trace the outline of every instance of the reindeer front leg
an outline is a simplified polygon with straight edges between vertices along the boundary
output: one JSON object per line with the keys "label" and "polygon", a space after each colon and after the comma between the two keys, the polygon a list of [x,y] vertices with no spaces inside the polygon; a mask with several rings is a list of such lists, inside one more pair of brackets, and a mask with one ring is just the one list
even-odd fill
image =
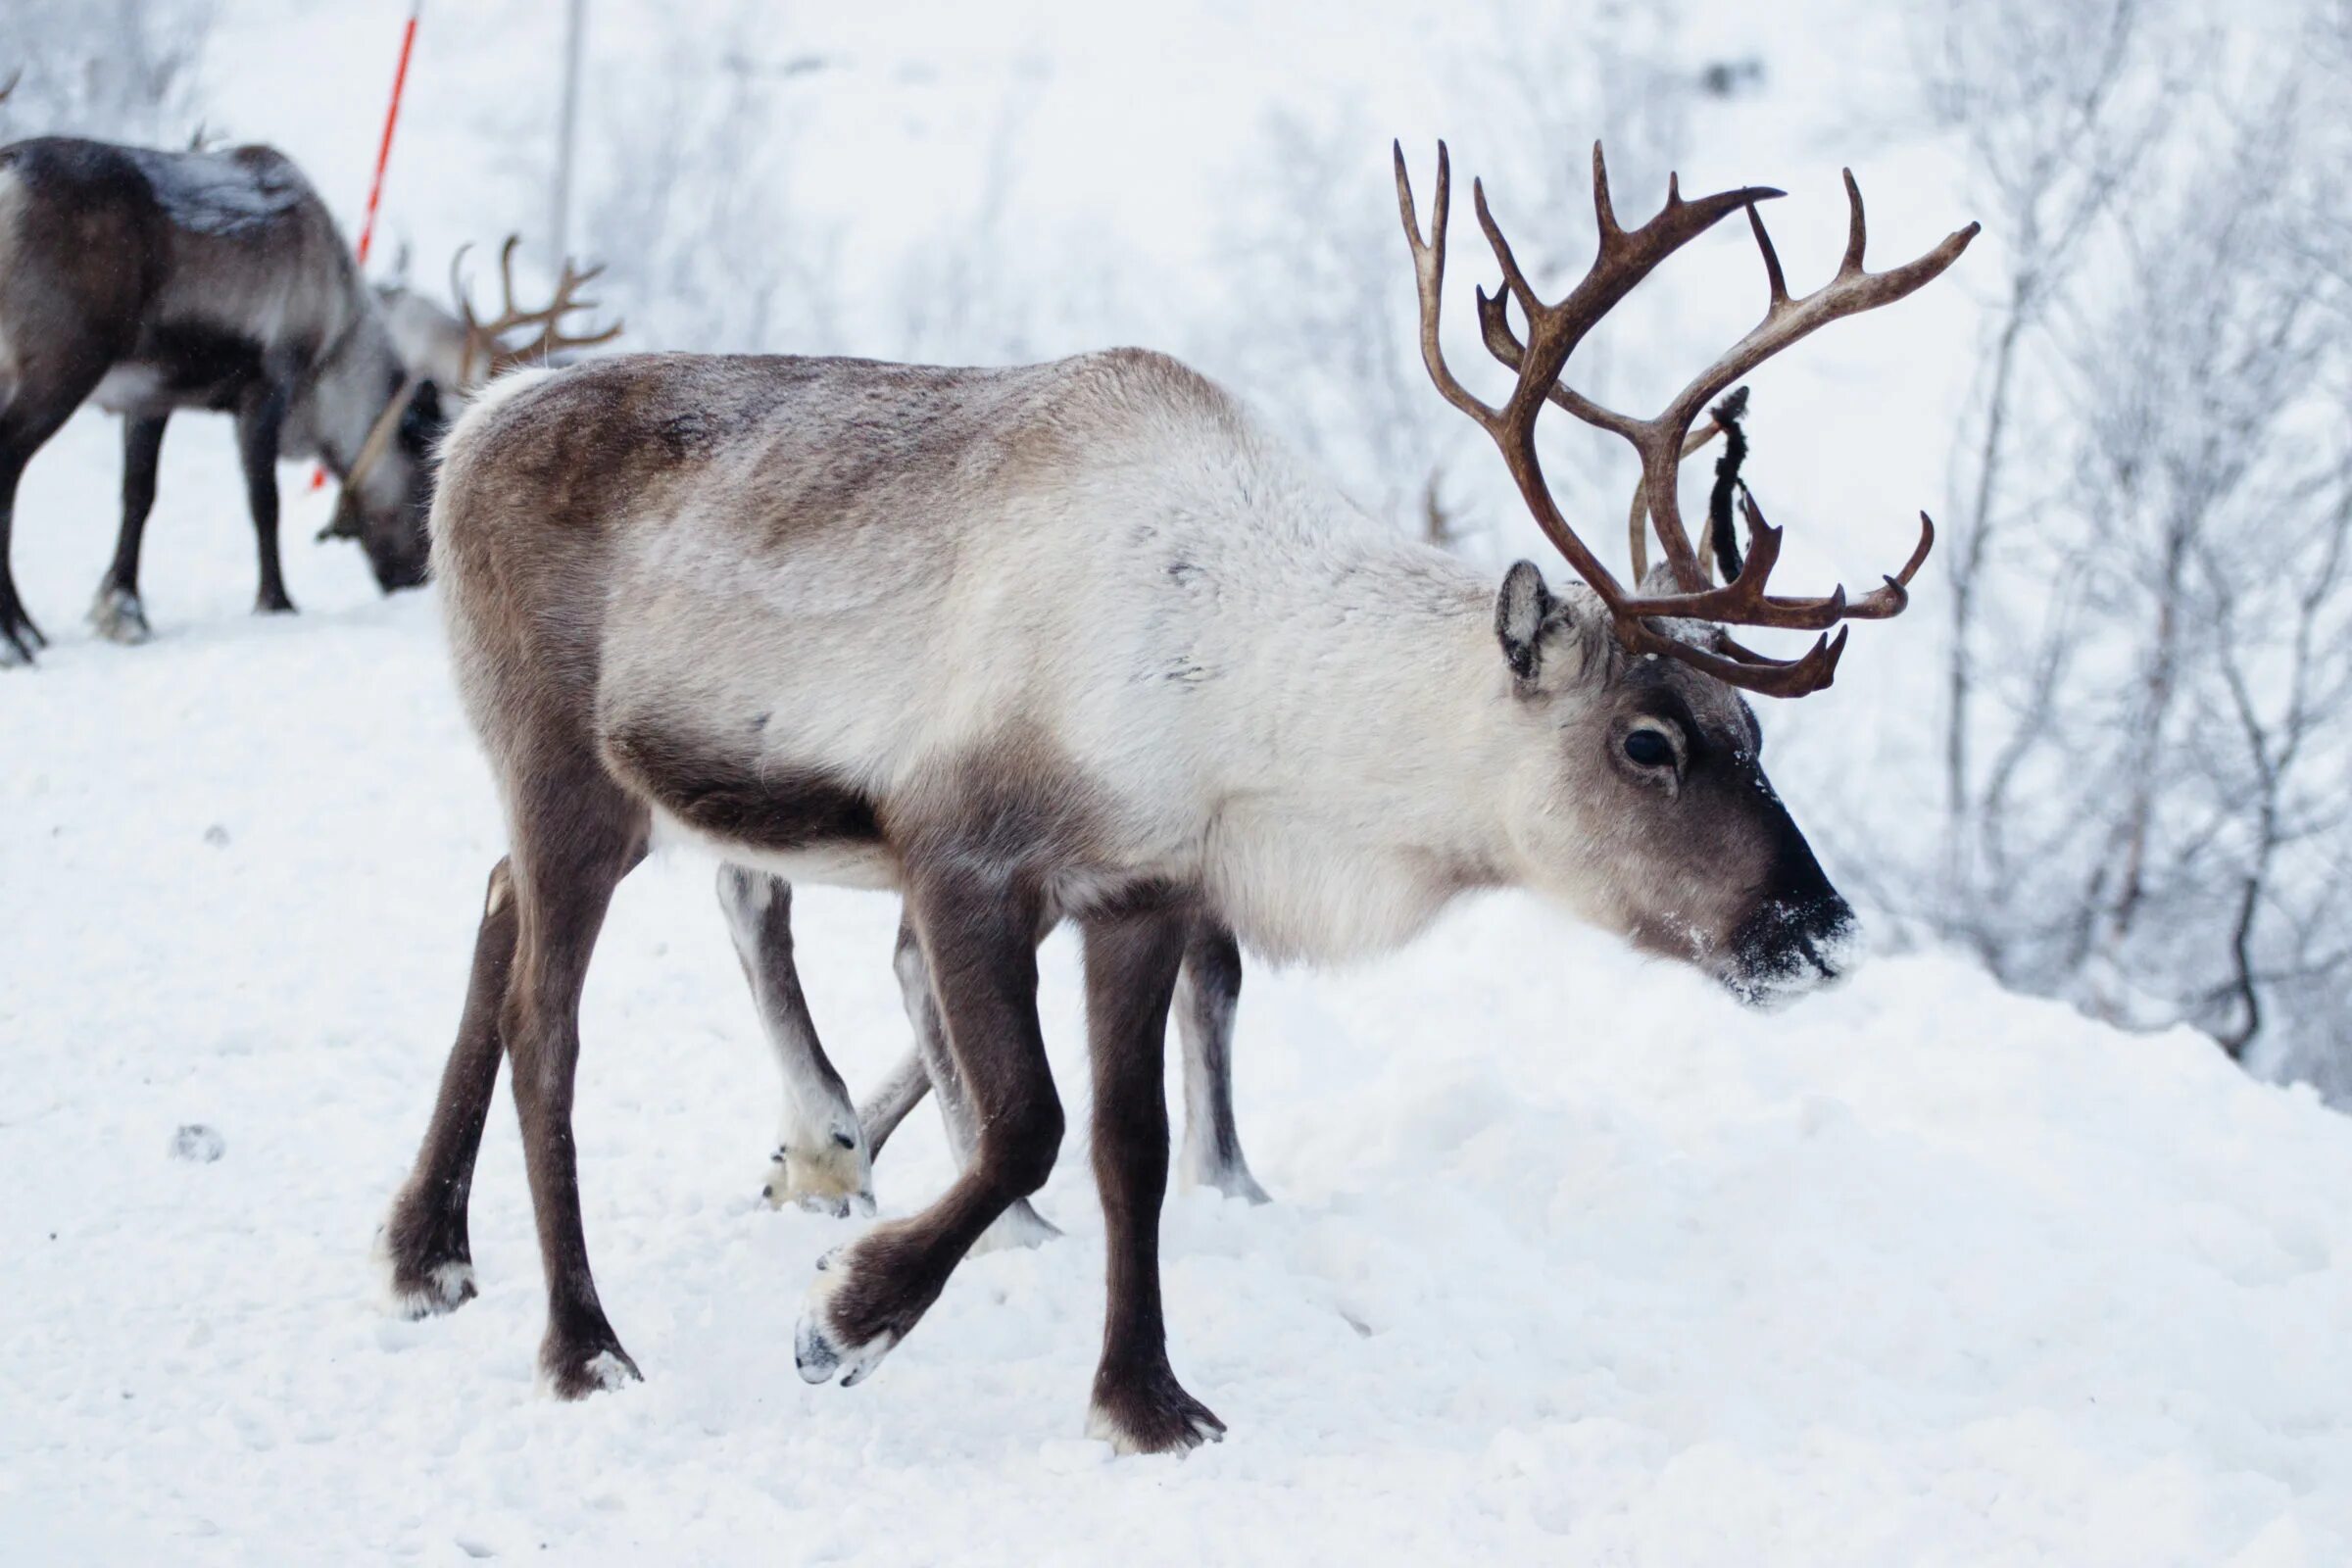
{"label": "reindeer front leg", "polygon": [[874,1208],[869,1149],[845,1086],[818,1040],[794,964],[790,885],[779,877],[734,865],[722,865],[717,876],[718,895],[762,1025],[784,1080],[782,1124],[762,1188],[767,1201],[778,1206],[789,1203],[845,1217],[854,1211],[870,1214]]}
{"label": "reindeer front leg", "polygon": [[255,611],[261,613],[292,612],[295,608],[287,595],[282,577],[278,538],[279,505],[276,472],[282,427],[290,403],[289,389],[281,383],[271,383],[251,394],[237,412],[236,426],[238,447],[257,542],[260,577]]}
{"label": "reindeer front leg", "polygon": [[929,967],[959,1075],[971,1090],[980,1132],[975,1159],[938,1200],[915,1216],[882,1224],[821,1262],[796,1333],[796,1361],[806,1382],[864,1379],[935,1301],[956,1264],[1010,1203],[1039,1190],[1051,1172],[1064,1129],[1037,1017],[1035,946],[1044,906],[1040,893],[1016,879],[975,870],[952,856],[944,865],[909,865],[908,908]]}
{"label": "reindeer front leg", "polygon": [[[927,963],[907,919],[902,919],[893,965],[901,985],[904,1005],[916,1039],[916,1081],[935,1089],[950,1149],[958,1170],[969,1170],[977,1156],[980,1123],[950,1048]],[[1037,1211],[1027,1198],[1016,1199],[974,1246],[976,1251],[1035,1247],[1060,1236],[1060,1231]],[[906,1071],[903,1067],[897,1077],[903,1081]]]}
{"label": "reindeer front leg", "polygon": [[1167,1014],[1189,932],[1182,916],[1162,910],[1091,918],[1084,929],[1090,1049],[1094,1078],[1094,1163],[1106,1224],[1107,1298],[1102,1348],[1089,1413],[1088,1431],[1123,1453],[1180,1451],[1222,1437],[1224,1424],[1179,1385],[1168,1361],[1160,1288],[1157,1228],[1168,1176],[1169,1134],[1164,1094],[1164,1049]]}

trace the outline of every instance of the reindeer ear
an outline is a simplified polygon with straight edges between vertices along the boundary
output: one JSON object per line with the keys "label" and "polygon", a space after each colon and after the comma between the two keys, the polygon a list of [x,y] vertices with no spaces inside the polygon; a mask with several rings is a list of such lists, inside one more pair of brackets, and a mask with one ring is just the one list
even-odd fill
{"label": "reindeer ear", "polygon": [[1538,567],[1523,559],[1510,567],[1501,585],[1495,607],[1495,631],[1507,662],[1519,683],[1529,686],[1538,676],[1542,634],[1555,605]]}

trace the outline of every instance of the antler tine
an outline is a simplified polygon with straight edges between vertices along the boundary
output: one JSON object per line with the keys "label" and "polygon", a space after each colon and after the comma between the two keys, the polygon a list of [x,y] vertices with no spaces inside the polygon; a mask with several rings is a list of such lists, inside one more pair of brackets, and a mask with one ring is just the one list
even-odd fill
{"label": "antler tine", "polygon": [[516,306],[513,269],[514,258],[519,244],[520,234],[511,232],[501,246],[499,257],[500,275],[503,301],[502,314],[507,318],[519,321],[527,314],[519,312]]}
{"label": "antler tine", "polygon": [[1748,219],[1767,272],[1769,294],[1768,311],[1776,310],[1789,301],[1784,270],[1760,214],[1753,206],[1748,211]]}
{"label": "antler tine", "polygon": [[1601,140],[1595,139],[1592,150],[1592,180],[1596,226],[1604,251],[1610,238],[1624,233],[1615,217]]}
{"label": "antler tine", "polygon": [[1531,318],[1542,309],[1542,305],[1518,265],[1509,243],[1491,214],[1483,189],[1483,181],[1474,178],[1473,188],[1476,217],[1503,273],[1505,285]]}
{"label": "antler tine", "polygon": [[1864,208],[1857,181],[1848,167],[1840,171],[1849,206],[1848,238],[1838,271],[1840,277],[1862,273],[1867,234]]}
{"label": "antler tine", "polygon": [[1393,141],[1393,156],[1399,212],[1414,264],[1419,304],[1421,353],[1425,367],[1446,399],[1492,434],[1499,415],[1469,392],[1446,365],[1440,340],[1441,303],[1446,261],[1450,186],[1449,155],[1445,141],[1439,141],[1438,168],[1433,197],[1431,232],[1424,241],[1400,142]]}
{"label": "antler tine", "polygon": [[[1629,543],[1633,579],[1638,584],[1646,576],[1648,567],[1645,544],[1648,516],[1646,483],[1638,476],[1633,494],[1628,519]],[[1710,417],[1707,422],[1687,436],[1682,448],[1682,458],[1687,460],[1722,434],[1724,427],[1718,418]]]}

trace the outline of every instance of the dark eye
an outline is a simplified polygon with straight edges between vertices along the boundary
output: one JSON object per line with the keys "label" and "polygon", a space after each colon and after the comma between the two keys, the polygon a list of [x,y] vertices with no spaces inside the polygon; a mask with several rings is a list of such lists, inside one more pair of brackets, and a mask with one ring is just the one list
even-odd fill
{"label": "dark eye", "polygon": [[1622,744],[1627,757],[1638,765],[1648,767],[1670,766],[1674,760],[1673,748],[1668,740],[1656,730],[1643,728],[1628,732]]}

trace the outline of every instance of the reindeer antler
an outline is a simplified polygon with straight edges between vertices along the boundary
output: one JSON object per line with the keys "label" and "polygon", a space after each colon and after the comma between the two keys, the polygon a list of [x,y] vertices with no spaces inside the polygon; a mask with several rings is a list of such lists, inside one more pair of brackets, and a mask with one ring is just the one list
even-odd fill
{"label": "reindeer antler", "polygon": [[[517,306],[512,261],[521,236],[511,233],[501,246],[499,260],[503,306],[500,316],[485,323],[475,316],[461,268],[468,246],[461,246],[451,263],[451,290],[466,332],[465,364],[469,385],[488,380],[518,365],[545,359],[558,351],[596,346],[615,339],[625,324],[617,321],[600,333],[577,337],[564,332],[562,319],[574,312],[594,312],[597,302],[576,297],[578,290],[602,275],[602,266],[579,270],[565,258],[551,303],[537,310]],[[507,334],[522,327],[538,327],[536,335],[515,346],[508,346]],[[472,374],[475,365],[484,367],[478,380]]]}
{"label": "reindeer antler", "polygon": [[[1913,263],[1875,274],[1862,268],[1866,223],[1858,188],[1846,172],[1850,217],[1845,256],[1832,281],[1802,299],[1791,299],[1756,205],[1785,193],[1751,186],[1687,201],[1670,175],[1666,204],[1648,222],[1628,231],[1615,219],[1601,148],[1593,148],[1593,190],[1600,248],[1587,275],[1556,305],[1536,296],[1475,181],[1476,215],[1504,275],[1501,290],[1474,293],[1486,347],[1518,376],[1511,398],[1497,409],[1469,394],[1446,365],[1438,338],[1449,196],[1449,156],[1441,141],[1431,236],[1423,240],[1400,144],[1395,148],[1396,187],[1418,282],[1423,359],[1441,393],[1494,440],[1538,525],[1609,609],[1619,640],[1629,651],[1673,657],[1736,686],[1770,695],[1799,697],[1830,684],[1846,638],[1826,633],[1847,619],[1891,617],[1907,603],[1906,587],[1933,544],[1933,526],[1923,512],[1921,540],[1903,569],[1860,600],[1848,602],[1841,587],[1821,598],[1784,598],[1766,592],[1782,538],[1745,497],[1740,506],[1751,535],[1747,560],[1735,581],[1711,588],[1680,516],[1676,480],[1681,460],[1707,438],[1690,439],[1690,426],[1710,402],[1753,368],[1829,321],[1897,301],[1947,270],[1979,230],[1973,222]],[[1763,320],[1691,382],[1655,418],[1637,419],[1598,405],[1558,380],[1567,360],[1594,324],[1664,260],[1732,212],[1745,208],[1765,265],[1770,297]],[[1568,524],[1547,489],[1534,440],[1537,417],[1546,401],[1627,440],[1642,461],[1636,512],[1646,511],[1681,592],[1646,595],[1625,589]],[[1693,645],[1648,624],[1669,617],[1824,632],[1812,649],[1795,661],[1771,660],[1724,638],[1721,654]],[[1523,345],[1508,320],[1508,301],[1516,301],[1529,326]]]}

